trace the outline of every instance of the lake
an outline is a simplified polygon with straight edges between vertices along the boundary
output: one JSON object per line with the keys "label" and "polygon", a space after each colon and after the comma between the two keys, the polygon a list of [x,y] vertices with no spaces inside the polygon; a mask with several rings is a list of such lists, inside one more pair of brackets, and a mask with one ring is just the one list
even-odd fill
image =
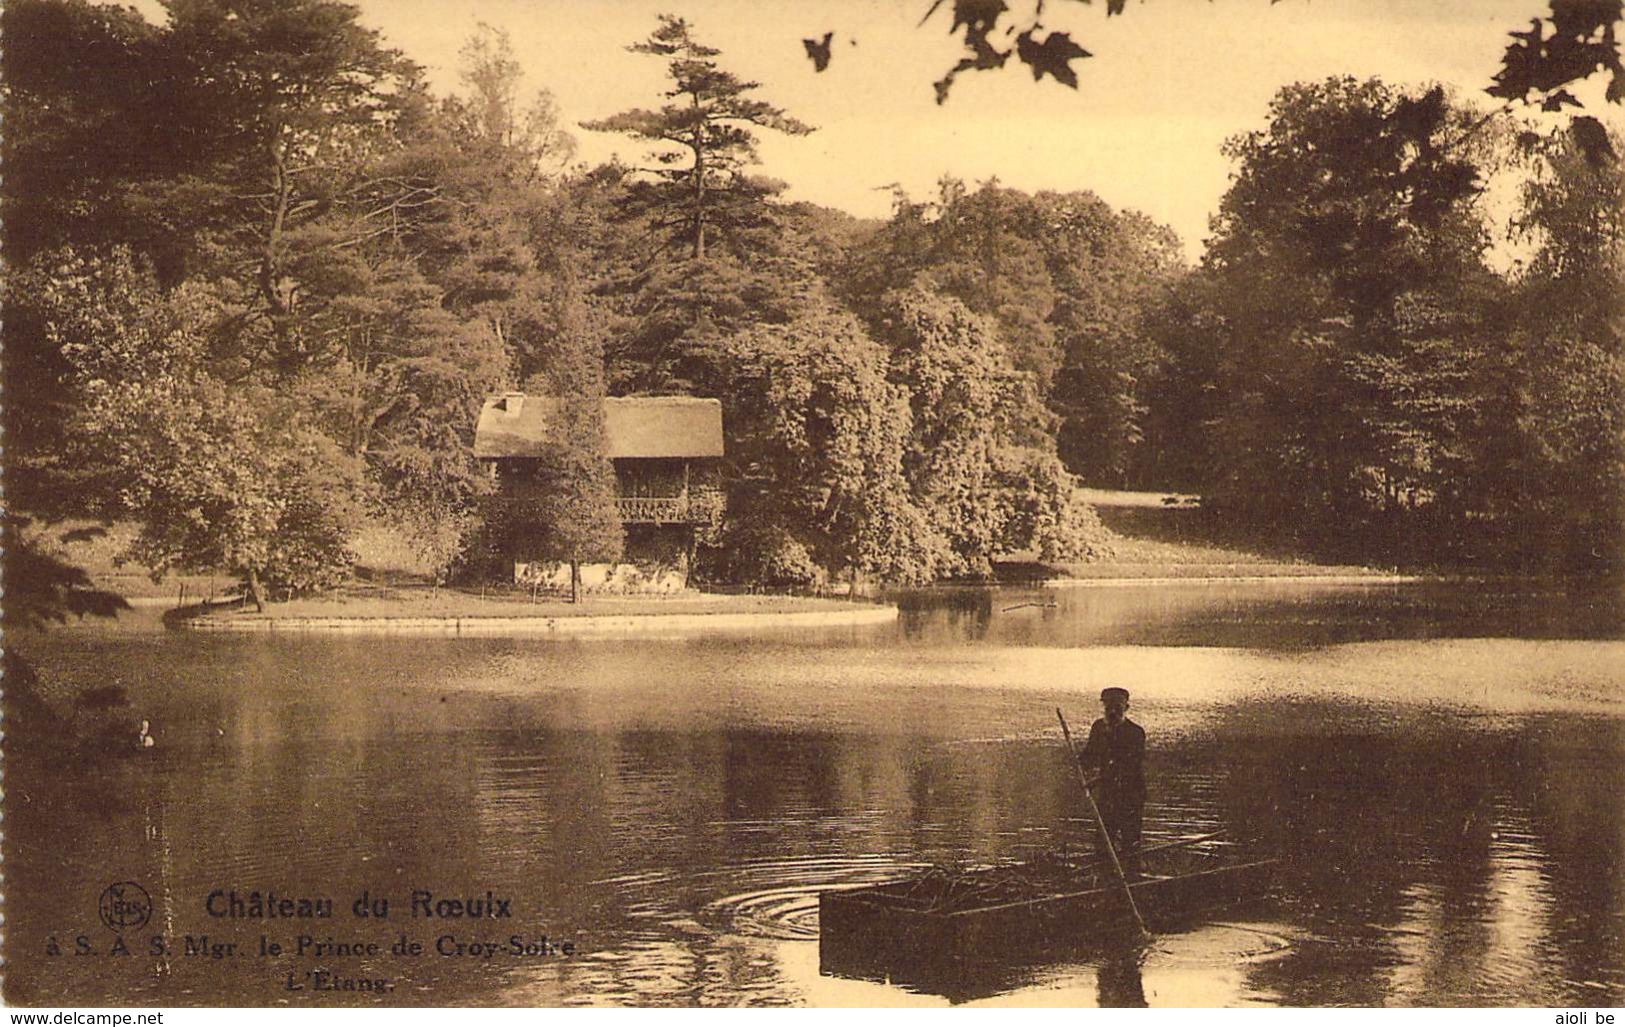
{"label": "lake", "polygon": [[[106,755],[50,745],[7,750],[5,828],[7,1000],[24,1004],[533,1004],[1622,1005],[1625,992],[1625,599],[1617,587],[1505,583],[1385,585],[1265,584],[944,590],[900,594],[896,625],[637,639],[478,639],[304,635],[227,637],[161,631],[151,613],[111,626],[71,626],[17,642],[51,695],[118,686],[69,713],[77,731],[124,730]],[[1147,841],[1224,828],[1236,853],[1286,859],[1272,899],[1157,938],[1144,952],[1081,948],[1010,966],[996,955],[947,995],[819,974],[817,892],[890,879],[931,863],[999,863],[1058,848],[1086,851],[1089,829],[1054,723],[1057,705],[1085,730],[1104,685],[1125,686],[1149,739]],[[332,917],[228,916],[236,898],[332,899]],[[510,916],[421,916],[449,898]],[[107,895],[124,881],[149,897],[143,919]],[[131,725],[146,719],[155,745],[138,750]],[[321,990],[341,980],[389,990]]]}

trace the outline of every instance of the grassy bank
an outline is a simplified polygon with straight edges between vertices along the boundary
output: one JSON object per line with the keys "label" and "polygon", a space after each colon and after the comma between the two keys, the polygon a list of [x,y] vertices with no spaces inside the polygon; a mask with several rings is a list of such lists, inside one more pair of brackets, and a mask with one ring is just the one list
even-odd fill
{"label": "grassy bank", "polygon": [[1321,562],[1278,546],[1239,543],[1214,538],[1214,526],[1204,514],[1196,497],[1186,494],[1083,489],[1079,493],[1096,508],[1104,525],[1112,532],[1109,557],[1091,562],[1044,562],[1034,553],[1016,553],[994,563],[1001,581],[1028,581],[1058,578],[1097,580],[1323,577],[1359,577],[1392,573],[1391,568]]}
{"label": "grassy bank", "polygon": [[1195,541],[1171,541],[1119,535],[1111,559],[1087,563],[1056,563],[1047,565],[1056,575],[1082,579],[1121,578],[1283,577],[1345,576],[1379,574],[1382,570],[1366,566],[1322,563],[1305,560],[1282,559],[1275,554]]}

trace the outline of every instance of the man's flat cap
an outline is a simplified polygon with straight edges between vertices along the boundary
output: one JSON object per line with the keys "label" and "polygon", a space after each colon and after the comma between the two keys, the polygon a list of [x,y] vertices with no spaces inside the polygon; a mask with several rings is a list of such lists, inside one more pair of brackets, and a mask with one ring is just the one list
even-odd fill
{"label": "man's flat cap", "polygon": [[1100,699],[1103,701],[1113,698],[1129,699],[1129,693],[1126,689],[1119,687],[1107,687],[1100,692]]}

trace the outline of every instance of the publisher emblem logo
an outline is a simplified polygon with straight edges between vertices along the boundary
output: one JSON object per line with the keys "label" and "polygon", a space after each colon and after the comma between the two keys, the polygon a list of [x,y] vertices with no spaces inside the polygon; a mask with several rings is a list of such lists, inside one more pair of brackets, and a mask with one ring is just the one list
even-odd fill
{"label": "publisher emblem logo", "polygon": [[100,918],[107,927],[115,931],[139,929],[147,923],[151,916],[152,906],[151,898],[141,885],[127,881],[109,885],[101,895],[98,908]]}

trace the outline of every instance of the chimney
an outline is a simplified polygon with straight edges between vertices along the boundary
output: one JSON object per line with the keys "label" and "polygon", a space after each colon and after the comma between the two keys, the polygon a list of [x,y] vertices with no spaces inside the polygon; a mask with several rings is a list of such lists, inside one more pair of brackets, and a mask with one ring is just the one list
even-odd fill
{"label": "chimney", "polygon": [[506,418],[517,418],[521,411],[525,397],[524,393],[511,391],[504,394],[502,407]]}

